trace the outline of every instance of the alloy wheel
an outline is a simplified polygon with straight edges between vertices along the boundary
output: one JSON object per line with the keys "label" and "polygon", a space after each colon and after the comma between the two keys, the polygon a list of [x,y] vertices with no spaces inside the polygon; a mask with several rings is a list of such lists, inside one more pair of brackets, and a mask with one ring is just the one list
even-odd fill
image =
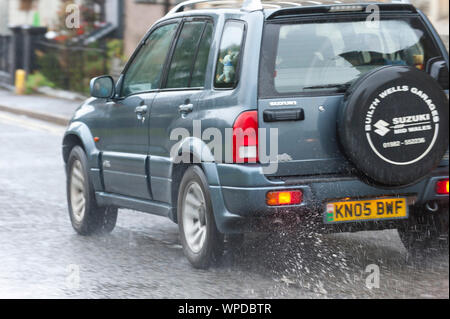
{"label": "alloy wheel", "polygon": [[74,219],[78,222],[82,222],[85,212],[86,205],[85,192],[85,186],[83,173],[81,163],[79,160],[74,160],[71,171],[70,190],[70,194],[71,206],[73,214]]}
{"label": "alloy wheel", "polygon": [[192,182],[187,188],[187,189],[183,203],[182,213],[184,234],[189,247],[194,253],[198,253],[204,245],[207,233],[206,216],[206,206],[204,194],[200,186],[197,182]]}

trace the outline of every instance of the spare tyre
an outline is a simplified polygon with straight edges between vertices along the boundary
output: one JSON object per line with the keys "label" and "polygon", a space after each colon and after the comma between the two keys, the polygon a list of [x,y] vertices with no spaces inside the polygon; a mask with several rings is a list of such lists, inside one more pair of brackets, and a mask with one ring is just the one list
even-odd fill
{"label": "spare tyre", "polygon": [[337,124],[339,138],[345,153],[353,164],[372,181],[379,184],[390,186],[399,186],[413,183],[424,177],[438,165],[449,146],[449,120],[448,99],[436,80],[426,73],[415,68],[404,66],[389,66],[376,69],[366,74],[352,84],[344,98]]}

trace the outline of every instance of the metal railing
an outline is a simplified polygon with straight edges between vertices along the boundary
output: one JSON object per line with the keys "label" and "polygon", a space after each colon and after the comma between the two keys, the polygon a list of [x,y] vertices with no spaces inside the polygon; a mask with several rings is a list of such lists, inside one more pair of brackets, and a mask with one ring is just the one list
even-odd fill
{"label": "metal railing", "polygon": [[12,80],[12,77],[11,72],[12,72],[10,56],[11,52],[12,39],[11,36],[8,36],[0,35],[0,84],[11,84]]}
{"label": "metal railing", "polygon": [[0,71],[9,72],[9,60],[8,60],[10,52],[11,38],[10,36],[6,36],[0,35]]}
{"label": "metal railing", "polygon": [[89,86],[89,80],[93,77],[108,73],[107,57],[106,48],[85,46],[81,43],[65,44],[56,43],[51,41],[43,40],[35,43],[34,52],[36,55],[36,64],[35,69],[40,72],[57,87],[63,89],[82,93],[86,93]]}

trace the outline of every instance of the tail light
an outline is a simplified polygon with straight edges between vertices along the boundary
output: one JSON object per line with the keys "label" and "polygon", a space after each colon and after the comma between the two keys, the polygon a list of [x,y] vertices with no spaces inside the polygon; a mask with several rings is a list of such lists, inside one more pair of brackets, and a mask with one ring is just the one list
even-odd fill
{"label": "tail light", "polygon": [[448,195],[449,193],[449,179],[444,179],[446,180],[441,180],[436,183],[436,193],[440,195]]}
{"label": "tail light", "polygon": [[258,162],[258,124],[257,111],[248,111],[240,114],[235,121],[233,128],[233,162],[238,163],[254,162]]}
{"label": "tail light", "polygon": [[289,191],[272,191],[267,193],[266,198],[266,202],[268,206],[273,206],[294,205],[299,204],[301,203],[303,199],[303,195],[301,191],[299,190],[293,190]]}

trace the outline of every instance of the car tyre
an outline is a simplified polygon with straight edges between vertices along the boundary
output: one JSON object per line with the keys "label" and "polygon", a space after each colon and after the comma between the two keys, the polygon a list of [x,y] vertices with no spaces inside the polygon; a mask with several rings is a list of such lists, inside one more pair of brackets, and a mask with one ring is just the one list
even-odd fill
{"label": "car tyre", "polygon": [[88,164],[86,155],[83,149],[79,146],[75,146],[70,153],[67,165],[67,195],[69,214],[72,225],[76,232],[82,235],[90,235],[96,233],[110,233],[114,228],[116,223],[118,212],[117,208],[111,207],[99,207],[96,202],[94,189],[88,173]]}
{"label": "car tyre", "polygon": [[218,262],[223,254],[224,246],[224,237],[217,228],[213,212],[209,188],[206,177],[201,168],[197,166],[191,166],[186,170],[180,184],[178,196],[177,211],[178,222],[180,233],[180,238],[185,256],[195,268],[206,269],[214,262]]}

